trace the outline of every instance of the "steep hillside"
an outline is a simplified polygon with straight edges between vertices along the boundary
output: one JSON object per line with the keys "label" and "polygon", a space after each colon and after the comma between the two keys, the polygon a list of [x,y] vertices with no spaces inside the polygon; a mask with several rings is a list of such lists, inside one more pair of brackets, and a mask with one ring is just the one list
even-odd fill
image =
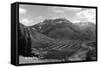
{"label": "steep hillside", "polygon": [[[75,40],[93,40],[95,36],[95,34],[93,33],[95,33],[94,29],[95,28],[91,29],[93,27],[89,28],[91,27],[86,27],[86,29],[82,30],[83,27],[79,27],[76,25],[72,23],[66,19],[61,18],[59,19],[52,19],[46,20],[40,23],[33,26],[32,27],[37,29],[37,31],[41,33],[46,35],[55,39],[68,40],[66,39]],[[90,36],[91,34],[91,38]]]}
{"label": "steep hillside", "polygon": [[80,27],[78,28],[85,33],[87,35],[93,40],[95,41],[96,39],[96,25],[90,22],[82,22],[74,24],[78,26],[76,27]]}

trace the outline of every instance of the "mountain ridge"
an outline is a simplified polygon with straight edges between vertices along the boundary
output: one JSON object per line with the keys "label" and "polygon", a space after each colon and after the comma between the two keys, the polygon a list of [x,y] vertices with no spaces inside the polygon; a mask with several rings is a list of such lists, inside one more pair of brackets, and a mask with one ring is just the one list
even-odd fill
{"label": "mountain ridge", "polygon": [[[61,32],[66,35],[68,33],[76,35],[73,37],[78,36],[78,34],[77,33],[79,33],[79,35],[82,35],[80,36],[81,38],[82,36],[87,36],[82,38],[87,38],[88,40],[89,38],[85,30],[88,30],[89,29],[89,31],[95,33],[95,31],[92,31],[90,29],[93,28],[92,30],[96,29],[94,28],[95,27],[95,25],[92,26],[92,27],[88,27],[87,28],[83,30],[81,29],[82,27],[79,27],[76,24],[74,24],[67,20],[67,19],[62,19],[61,17],[60,19],[53,19],[53,20],[51,19],[50,20],[45,20],[45,21],[41,22],[41,24],[36,24],[36,25],[32,26],[33,28],[36,28],[38,32],[38,31],[48,36],[52,37],[52,35],[51,34],[56,33],[55,35],[59,34],[60,33],[60,31],[64,31],[64,32]],[[58,22],[60,22],[59,24]],[[57,34],[56,32],[58,32]],[[48,33],[51,33],[51,34]],[[70,35],[73,36],[73,35]],[[68,32],[66,33],[66,32]],[[42,23],[43,23],[43,24]],[[62,36],[62,35],[61,36]],[[85,40],[86,40],[86,39]]]}
{"label": "mountain ridge", "polygon": [[[36,56],[40,58],[41,58],[40,56],[44,57],[42,58],[54,59],[52,58],[61,59],[66,59],[67,56],[67,61],[69,57],[72,57],[77,55],[80,59],[83,59],[84,57],[82,58],[78,56],[80,56],[80,52],[84,55],[86,55],[88,51],[89,52],[90,49],[85,43],[93,40],[90,39],[94,39],[87,36],[89,35],[87,35],[78,28],[76,28],[78,27],[69,21],[64,20],[66,19],[61,20],[63,19],[58,19],[54,20],[47,20],[42,23],[44,24],[35,24],[37,25],[27,27],[20,23],[19,24],[19,47],[20,51],[19,49],[19,54],[25,56]],[[57,22],[61,21],[60,22],[60,23]],[[89,44],[90,46],[92,45],[90,44]],[[67,25],[66,23],[67,21]]]}

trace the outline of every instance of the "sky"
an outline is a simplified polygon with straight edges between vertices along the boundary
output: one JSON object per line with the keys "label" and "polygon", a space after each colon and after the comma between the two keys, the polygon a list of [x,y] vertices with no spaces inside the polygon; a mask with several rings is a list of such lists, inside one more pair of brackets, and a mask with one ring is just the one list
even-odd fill
{"label": "sky", "polygon": [[25,24],[23,25],[29,26],[39,23],[46,19],[52,19],[61,18],[65,18],[73,23],[86,22],[91,22],[95,24],[96,22],[96,9],[90,8],[86,8],[72,7],[66,7],[52,6],[46,6],[34,5],[30,5],[20,4],[19,7],[19,19],[20,23]]}

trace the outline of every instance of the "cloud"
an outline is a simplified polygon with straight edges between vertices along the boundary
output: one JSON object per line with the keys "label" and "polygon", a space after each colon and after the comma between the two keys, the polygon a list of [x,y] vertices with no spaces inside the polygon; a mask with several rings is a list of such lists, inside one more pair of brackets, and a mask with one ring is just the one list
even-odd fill
{"label": "cloud", "polygon": [[19,8],[19,12],[20,14],[24,14],[28,11],[27,10],[23,8]]}
{"label": "cloud", "polygon": [[64,13],[64,11],[60,10],[54,10],[54,12],[59,13]]}
{"label": "cloud", "polygon": [[56,13],[64,13],[64,9],[63,11],[60,7],[53,7],[51,8],[50,6],[49,10]]}
{"label": "cloud", "polygon": [[82,22],[89,22],[96,23],[96,10],[94,9],[88,9],[84,10],[76,14],[77,20],[81,21]]}
{"label": "cloud", "polygon": [[75,21],[71,21],[74,23],[80,23],[80,20],[73,20]]}
{"label": "cloud", "polygon": [[72,11],[79,11],[83,8],[77,8],[79,7],[75,8],[77,7],[61,7],[65,10]]}
{"label": "cloud", "polygon": [[46,18],[42,16],[38,16],[34,18],[34,20],[37,24],[38,23],[44,20]]}
{"label": "cloud", "polygon": [[32,26],[30,25],[34,22],[33,21],[25,18],[21,20],[20,19],[20,23],[24,24],[26,26]]}
{"label": "cloud", "polygon": [[63,13],[67,11],[80,11],[82,8],[68,7],[53,7],[51,8],[50,6],[49,10],[53,11],[51,12],[59,13]]}
{"label": "cloud", "polygon": [[26,26],[31,26],[36,24],[39,23],[45,19],[43,16],[38,16],[32,19],[24,18],[20,20],[20,23],[24,24]]}
{"label": "cloud", "polygon": [[38,19],[41,20],[45,17],[41,16],[38,16],[34,19]]}

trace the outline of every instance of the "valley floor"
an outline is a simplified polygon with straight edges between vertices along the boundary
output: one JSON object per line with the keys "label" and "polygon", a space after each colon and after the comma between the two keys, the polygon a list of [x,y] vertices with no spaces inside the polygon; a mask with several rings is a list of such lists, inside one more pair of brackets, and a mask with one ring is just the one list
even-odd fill
{"label": "valley floor", "polygon": [[29,57],[19,56],[19,64],[23,64],[32,63],[41,63],[54,62],[61,62],[63,60],[57,60],[53,59],[47,60],[49,59],[40,59],[36,57]]}

